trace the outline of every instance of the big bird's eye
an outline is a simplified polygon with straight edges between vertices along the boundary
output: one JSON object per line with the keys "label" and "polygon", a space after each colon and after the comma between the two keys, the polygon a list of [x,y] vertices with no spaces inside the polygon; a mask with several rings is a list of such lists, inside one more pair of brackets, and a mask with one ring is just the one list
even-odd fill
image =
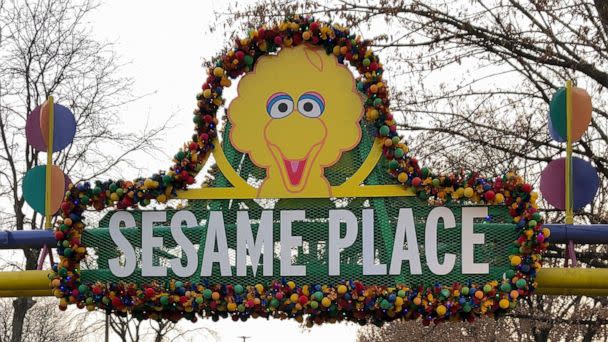
{"label": "big bird's eye", "polygon": [[325,106],[325,102],[322,96],[315,92],[308,92],[299,97],[298,103],[298,111],[303,115],[310,118],[315,118],[320,116],[324,112]]}
{"label": "big bird's eye", "polygon": [[288,116],[292,112],[294,108],[294,103],[292,98],[288,94],[284,93],[276,93],[269,97],[266,106],[267,113],[273,118],[278,119]]}

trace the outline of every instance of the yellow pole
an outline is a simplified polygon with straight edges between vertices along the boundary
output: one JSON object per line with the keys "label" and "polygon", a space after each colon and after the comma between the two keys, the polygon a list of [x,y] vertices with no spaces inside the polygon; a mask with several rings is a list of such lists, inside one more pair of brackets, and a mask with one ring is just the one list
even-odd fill
{"label": "yellow pole", "polygon": [[566,83],[566,109],[567,131],[567,151],[565,170],[565,190],[566,196],[565,200],[566,210],[566,224],[573,224],[573,199],[572,176],[572,136],[571,132],[572,120],[572,81],[568,80]]}
{"label": "yellow pole", "polygon": [[[538,285],[537,293],[551,295],[567,295],[574,294],[592,296],[604,296],[608,295],[608,269],[588,268],[544,268],[538,271],[536,281]],[[30,291],[49,291],[48,294],[51,295],[49,287],[48,271],[18,271],[14,272],[0,272],[0,296],[15,296],[27,293],[42,293]]]}
{"label": "yellow pole", "polygon": [[539,288],[580,289],[608,289],[608,269],[592,268],[544,268],[538,271],[536,279]]}
{"label": "yellow pole", "polygon": [[29,270],[26,271],[0,272],[0,291],[9,291],[32,290],[45,290],[50,289],[50,282],[48,276],[51,271],[45,270]]}
{"label": "yellow pole", "polygon": [[49,120],[48,135],[47,160],[45,174],[46,178],[45,195],[45,228],[49,230],[52,226],[51,221],[51,200],[52,202],[51,189],[52,177],[51,168],[53,164],[52,156],[53,152],[54,136],[54,100],[53,96],[49,96],[47,100],[47,104],[49,112]]}

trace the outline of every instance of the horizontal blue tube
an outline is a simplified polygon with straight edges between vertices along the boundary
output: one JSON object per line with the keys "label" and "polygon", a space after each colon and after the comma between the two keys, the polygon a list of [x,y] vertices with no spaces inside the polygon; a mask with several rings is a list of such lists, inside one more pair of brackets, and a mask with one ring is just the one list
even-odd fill
{"label": "horizontal blue tube", "polygon": [[42,248],[45,244],[49,247],[52,248],[56,247],[57,241],[55,238],[53,230],[29,230],[27,231],[0,231],[0,249],[11,249],[34,248]]}
{"label": "horizontal blue tube", "polygon": [[[608,224],[582,225],[545,224],[551,231],[550,241],[553,243],[568,243],[571,239],[574,243],[581,244],[608,244]],[[0,249],[42,248],[45,245],[52,248],[56,247],[56,241],[53,230],[30,230],[28,231],[0,231]]]}
{"label": "horizontal blue tube", "polygon": [[608,244],[608,224],[580,225],[550,224],[547,224],[543,225],[551,229],[550,242],[555,243],[567,243],[571,240],[576,244]]}

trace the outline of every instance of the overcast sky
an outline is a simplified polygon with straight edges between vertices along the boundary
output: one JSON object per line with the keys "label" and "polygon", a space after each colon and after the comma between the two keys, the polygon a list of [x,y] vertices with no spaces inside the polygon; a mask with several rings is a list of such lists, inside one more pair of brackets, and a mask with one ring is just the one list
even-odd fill
{"label": "overcast sky", "polygon": [[[124,133],[136,131],[148,120],[153,124],[165,121],[169,115],[174,114],[173,127],[164,138],[162,144],[158,146],[167,156],[157,158],[141,155],[135,160],[147,169],[149,174],[169,166],[171,157],[192,134],[192,111],[195,105],[195,96],[206,77],[201,64],[224,48],[223,32],[205,36],[206,25],[213,24],[214,17],[213,10],[225,8],[225,1],[185,1],[147,2],[116,0],[103,0],[104,4],[96,11],[91,23],[95,35],[104,40],[108,40],[116,43],[115,51],[128,63],[125,67],[125,75],[133,77],[135,82],[134,93],[138,95],[154,93],[141,101],[129,105],[123,109]],[[203,325],[217,332],[221,341],[243,341],[237,337],[242,335],[251,336],[248,342],[265,341],[326,341],[330,339],[337,341],[354,341],[358,326],[351,324],[328,324],[305,331],[294,321],[252,319],[244,323],[235,323],[228,319],[215,323],[210,320],[200,320],[197,326]],[[116,173],[130,179],[139,175],[128,169],[123,169]],[[179,328],[186,330],[196,326],[184,321]]]}

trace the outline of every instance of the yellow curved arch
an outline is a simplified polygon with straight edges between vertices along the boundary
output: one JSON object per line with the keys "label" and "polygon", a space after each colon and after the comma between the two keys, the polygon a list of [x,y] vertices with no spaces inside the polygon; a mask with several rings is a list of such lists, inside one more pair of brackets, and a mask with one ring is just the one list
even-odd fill
{"label": "yellow curved arch", "polygon": [[[358,170],[346,181],[340,185],[331,187],[331,197],[386,197],[415,196],[415,192],[408,188],[398,184],[384,185],[361,185],[369,175],[377,164],[382,155],[382,140],[376,138],[369,154]],[[182,190],[177,192],[177,198],[184,199],[247,199],[264,198],[258,195],[258,191],[241,177],[228,162],[220,143],[216,138],[213,143],[215,147],[212,153],[220,171],[234,187],[216,188],[206,187],[206,188]],[[292,194],[294,195],[281,196],[287,198],[307,198],[299,194]]]}

